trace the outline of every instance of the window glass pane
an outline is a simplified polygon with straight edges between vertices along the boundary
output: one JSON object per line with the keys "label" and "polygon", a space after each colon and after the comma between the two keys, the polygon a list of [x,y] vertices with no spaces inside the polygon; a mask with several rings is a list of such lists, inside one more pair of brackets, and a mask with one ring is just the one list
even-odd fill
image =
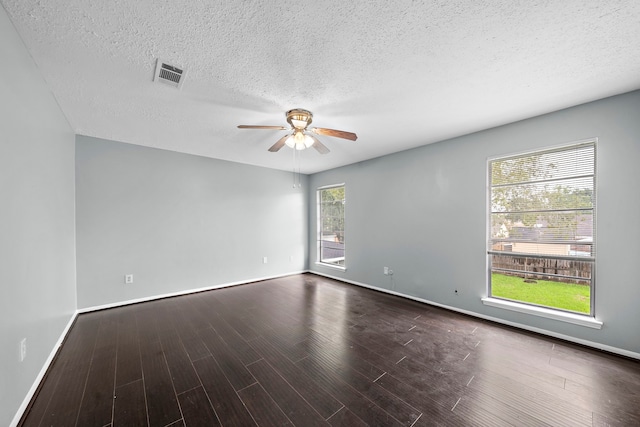
{"label": "window glass pane", "polygon": [[490,187],[490,203],[489,210],[490,232],[488,248],[490,255],[490,295],[496,297],[591,315],[593,279],[591,273],[595,260],[595,143],[588,143],[489,161]]}
{"label": "window glass pane", "polygon": [[344,266],[345,262],[344,221],[345,197],[345,190],[344,186],[338,186],[319,190],[319,208],[318,206],[320,228],[318,237],[319,261],[323,263]]}

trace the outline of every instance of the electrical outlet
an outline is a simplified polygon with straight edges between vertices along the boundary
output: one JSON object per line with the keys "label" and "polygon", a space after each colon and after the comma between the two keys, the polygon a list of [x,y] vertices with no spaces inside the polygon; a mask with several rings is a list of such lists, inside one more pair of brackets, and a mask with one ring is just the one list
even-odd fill
{"label": "electrical outlet", "polygon": [[133,282],[133,274],[129,274],[125,275],[125,284],[132,284]]}
{"label": "electrical outlet", "polygon": [[263,258],[263,264],[267,264],[268,262],[268,260],[266,256],[264,257]]}
{"label": "electrical outlet", "polygon": [[26,359],[27,345],[26,338],[23,338],[20,342],[20,362],[24,361],[25,357]]}
{"label": "electrical outlet", "polygon": [[383,271],[384,275],[388,275],[389,273],[389,268],[385,266],[383,269]]}

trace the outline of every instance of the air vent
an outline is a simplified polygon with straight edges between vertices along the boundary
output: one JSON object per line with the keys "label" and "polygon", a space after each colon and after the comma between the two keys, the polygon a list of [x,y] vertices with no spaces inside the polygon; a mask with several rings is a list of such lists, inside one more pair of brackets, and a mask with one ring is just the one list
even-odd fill
{"label": "air vent", "polygon": [[175,87],[181,89],[183,83],[186,75],[186,71],[182,69],[175,66],[169,64],[159,59],[157,61],[154,79],[154,81],[164,83]]}

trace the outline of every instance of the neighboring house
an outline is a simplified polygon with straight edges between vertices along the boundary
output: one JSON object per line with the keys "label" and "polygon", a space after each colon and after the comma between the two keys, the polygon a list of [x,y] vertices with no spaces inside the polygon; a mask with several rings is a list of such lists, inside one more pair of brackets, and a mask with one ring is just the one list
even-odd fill
{"label": "neighboring house", "polygon": [[[525,226],[521,224],[513,226],[508,232],[505,226],[501,231],[506,239],[493,247],[494,250],[509,252],[551,255],[573,255],[590,256],[593,240],[593,236],[587,235],[591,232],[593,218],[589,215],[579,216],[577,221],[574,233],[568,234],[571,230],[551,227],[546,224],[537,224],[533,226]],[[585,244],[561,243],[565,241],[577,241]]]}
{"label": "neighboring house", "polygon": [[553,255],[569,255],[571,245],[567,244],[555,244],[543,243],[521,242],[512,242],[512,252],[536,254]]}

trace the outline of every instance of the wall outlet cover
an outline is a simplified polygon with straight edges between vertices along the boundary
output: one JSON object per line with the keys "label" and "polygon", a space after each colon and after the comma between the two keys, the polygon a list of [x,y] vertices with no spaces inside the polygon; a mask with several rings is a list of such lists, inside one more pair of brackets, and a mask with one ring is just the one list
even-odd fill
{"label": "wall outlet cover", "polygon": [[20,342],[20,360],[22,363],[26,357],[27,347],[26,338],[23,338]]}

